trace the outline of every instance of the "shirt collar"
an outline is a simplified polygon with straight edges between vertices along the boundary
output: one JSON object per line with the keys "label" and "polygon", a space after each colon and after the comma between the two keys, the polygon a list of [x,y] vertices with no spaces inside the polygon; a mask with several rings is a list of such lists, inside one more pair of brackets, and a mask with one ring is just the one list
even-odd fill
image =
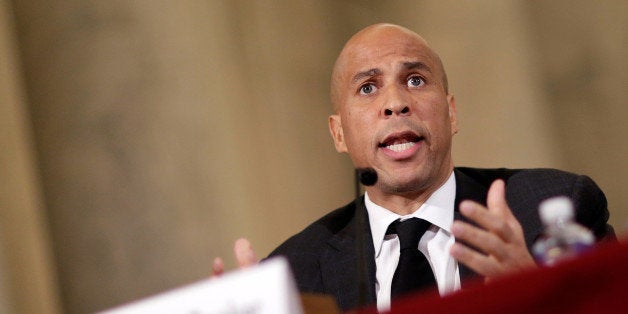
{"label": "shirt collar", "polygon": [[365,204],[369,217],[369,222],[371,230],[375,252],[375,256],[379,256],[387,228],[394,221],[400,218],[404,219],[414,217],[420,218],[428,221],[448,233],[450,233],[454,215],[454,208],[456,189],[455,176],[452,171],[447,181],[432,194],[425,203],[410,215],[402,216],[376,204],[370,200],[368,193],[365,193]]}

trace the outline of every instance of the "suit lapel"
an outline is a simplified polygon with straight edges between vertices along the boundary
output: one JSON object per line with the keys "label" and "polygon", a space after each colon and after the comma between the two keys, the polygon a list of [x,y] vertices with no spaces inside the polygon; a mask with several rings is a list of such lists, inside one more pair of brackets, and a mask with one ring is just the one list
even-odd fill
{"label": "suit lapel", "polygon": [[[345,227],[331,237],[327,242],[328,246],[321,261],[322,278],[325,278],[325,289],[337,296],[340,308],[354,308],[376,302],[375,285],[375,270],[374,251],[368,216],[364,203],[364,197],[359,197],[354,204],[353,217]],[[361,252],[357,252],[359,242],[363,242]],[[360,297],[361,293],[363,297],[363,304],[360,304]],[[360,276],[360,267],[365,272]],[[359,255],[363,264],[359,265]]]}

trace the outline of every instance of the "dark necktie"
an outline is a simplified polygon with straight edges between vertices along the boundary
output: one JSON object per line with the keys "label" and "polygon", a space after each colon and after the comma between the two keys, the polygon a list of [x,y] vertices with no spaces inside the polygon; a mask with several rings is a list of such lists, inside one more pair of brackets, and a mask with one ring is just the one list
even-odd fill
{"label": "dark necktie", "polygon": [[397,234],[400,242],[400,253],[399,262],[393,277],[391,289],[391,299],[415,291],[436,286],[436,282],[431,268],[429,262],[423,253],[418,250],[418,246],[419,240],[425,232],[432,224],[420,218],[411,218],[404,221],[398,220],[390,224],[386,234]]}

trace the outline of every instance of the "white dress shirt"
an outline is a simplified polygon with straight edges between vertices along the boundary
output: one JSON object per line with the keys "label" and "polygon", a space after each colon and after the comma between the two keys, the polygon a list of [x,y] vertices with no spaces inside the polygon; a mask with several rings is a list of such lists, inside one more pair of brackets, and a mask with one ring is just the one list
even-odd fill
{"label": "white dress shirt", "polygon": [[399,241],[396,235],[385,235],[386,231],[391,222],[401,218],[403,220],[414,217],[420,218],[428,221],[433,224],[425,233],[420,240],[418,249],[426,256],[432,268],[441,295],[460,289],[460,279],[457,261],[450,255],[449,251],[455,240],[451,232],[451,226],[453,222],[455,197],[456,191],[455,177],[453,171],[447,181],[429,197],[427,201],[413,213],[405,216],[401,216],[372,202],[365,192],[365,204],[368,212],[371,231],[375,250],[377,307],[379,311],[386,311],[390,309],[392,279],[397,265],[400,253],[399,246]]}

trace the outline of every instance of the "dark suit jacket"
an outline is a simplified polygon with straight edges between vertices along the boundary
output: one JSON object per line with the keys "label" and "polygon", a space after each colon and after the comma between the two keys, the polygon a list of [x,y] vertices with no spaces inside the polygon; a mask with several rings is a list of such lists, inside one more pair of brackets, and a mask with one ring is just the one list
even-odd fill
{"label": "dark suit jacket", "polygon": [[[334,295],[341,309],[346,310],[365,304],[371,304],[376,301],[375,286],[375,270],[374,251],[367,213],[362,196],[344,207],[334,210],[289,239],[272,252],[269,256],[282,255],[288,258],[300,291]],[[613,229],[607,223],[609,215],[606,198],[603,193],[589,177],[551,169],[527,169],[523,170],[456,168],[454,171],[456,179],[456,191],[454,219],[465,220],[458,211],[458,205],[463,200],[473,200],[486,205],[486,197],[489,186],[495,179],[504,179],[507,185],[506,194],[507,201],[513,213],[522,225],[528,249],[543,230],[537,210],[540,201],[553,196],[564,195],[570,197],[574,202],[577,221],[591,229],[599,240],[605,237],[614,237]],[[459,263],[462,284],[475,275],[469,268]]]}

